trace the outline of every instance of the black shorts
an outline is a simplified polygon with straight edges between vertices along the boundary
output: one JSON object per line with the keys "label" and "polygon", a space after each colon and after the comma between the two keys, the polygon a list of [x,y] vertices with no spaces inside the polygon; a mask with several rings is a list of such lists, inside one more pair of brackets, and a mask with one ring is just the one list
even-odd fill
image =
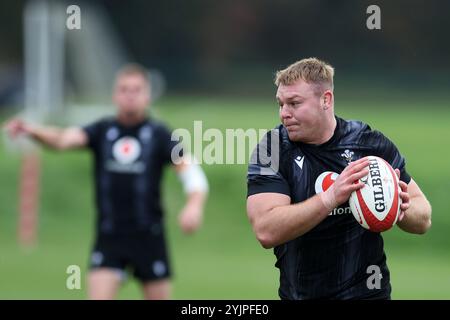
{"label": "black shorts", "polygon": [[99,235],[96,240],[91,256],[90,263],[90,269],[101,268],[107,268],[116,269],[124,274],[127,271],[131,272],[134,276],[142,282],[146,282],[161,279],[170,278],[171,273],[164,234],[160,233],[156,235],[151,233],[138,233],[130,235]]}

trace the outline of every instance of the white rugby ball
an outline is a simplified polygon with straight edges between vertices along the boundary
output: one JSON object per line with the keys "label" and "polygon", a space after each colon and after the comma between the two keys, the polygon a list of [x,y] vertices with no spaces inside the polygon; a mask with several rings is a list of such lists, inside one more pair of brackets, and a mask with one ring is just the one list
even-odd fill
{"label": "white rugby ball", "polygon": [[350,208],[355,218],[362,227],[374,232],[382,232],[390,229],[397,221],[400,211],[401,200],[399,195],[401,190],[399,186],[399,180],[393,168],[382,158],[375,156],[369,156],[369,174],[359,180],[364,183],[364,187],[352,193],[349,199]]}

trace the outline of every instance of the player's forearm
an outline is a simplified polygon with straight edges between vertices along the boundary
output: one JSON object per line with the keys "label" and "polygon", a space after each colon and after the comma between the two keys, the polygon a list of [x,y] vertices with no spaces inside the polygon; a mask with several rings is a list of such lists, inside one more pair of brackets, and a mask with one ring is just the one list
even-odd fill
{"label": "player's forearm", "polygon": [[188,193],[187,197],[186,206],[192,206],[198,208],[202,213],[207,198],[207,194],[206,192],[198,191],[194,191],[189,193]]}
{"label": "player's forearm", "polygon": [[319,196],[315,196],[300,203],[284,206],[276,207],[265,213],[254,226],[258,240],[266,248],[271,248],[296,238],[308,232],[326,218],[330,211],[324,205]]}
{"label": "player's forearm", "polygon": [[410,233],[420,234],[424,234],[431,226],[431,214],[432,210],[430,204],[426,198],[421,196],[417,196],[410,199],[410,206],[406,212],[405,216],[402,221],[398,221],[397,225],[403,230]]}
{"label": "player's forearm", "polygon": [[30,126],[27,130],[30,136],[35,140],[50,148],[55,149],[62,149],[63,147],[62,142],[62,138],[64,130],[60,128],[52,127],[48,127]]}

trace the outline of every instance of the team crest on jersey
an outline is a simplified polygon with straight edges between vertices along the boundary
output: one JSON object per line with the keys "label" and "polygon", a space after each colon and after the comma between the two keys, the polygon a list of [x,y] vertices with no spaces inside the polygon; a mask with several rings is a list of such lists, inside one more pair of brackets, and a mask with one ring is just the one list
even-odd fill
{"label": "team crest on jersey", "polygon": [[141,153],[141,148],[140,144],[136,138],[129,136],[125,136],[116,141],[113,146],[113,155],[117,162],[124,164],[130,164],[138,159]]}
{"label": "team crest on jersey", "polygon": [[316,180],[315,184],[315,188],[316,194],[318,194],[327,190],[335,181],[339,175],[337,173],[329,171],[326,171],[319,175]]}
{"label": "team crest on jersey", "polygon": [[354,152],[347,149],[340,155],[348,162],[346,163],[350,163],[353,160]]}

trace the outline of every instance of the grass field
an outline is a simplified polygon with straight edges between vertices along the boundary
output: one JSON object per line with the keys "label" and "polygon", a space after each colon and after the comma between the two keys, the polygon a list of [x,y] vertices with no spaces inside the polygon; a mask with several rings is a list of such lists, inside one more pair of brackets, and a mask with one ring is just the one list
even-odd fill
{"label": "grass field", "polygon": [[[0,299],[84,299],[86,295],[84,282],[81,290],[66,290],[66,266],[74,264],[81,266],[84,277],[91,244],[94,218],[90,155],[83,151],[59,153],[44,150],[43,159],[39,237],[39,246],[28,250],[18,247],[16,240],[17,202],[19,157],[6,152],[4,145],[0,148]],[[400,100],[389,103],[377,102],[363,103],[349,100],[336,102],[336,113],[342,117],[362,119],[383,132],[395,142],[407,159],[407,169],[425,192],[433,206],[433,227],[426,235],[420,236],[404,233],[397,228],[384,234],[386,252],[391,273],[394,299],[450,299],[450,172],[448,163],[450,158],[450,111],[438,101],[408,101]],[[246,165],[217,165],[203,167],[209,177],[211,194],[207,206],[204,226],[198,234],[188,237],[182,234],[177,225],[176,216],[183,203],[181,188],[174,173],[167,169],[164,184],[168,242],[170,246],[174,274],[174,299],[277,299],[278,271],[274,266],[275,260],[271,250],[264,250],[255,239],[245,213],[246,187]],[[165,98],[155,105],[155,114],[166,121],[171,127],[192,129],[194,120],[203,120],[203,128],[273,128],[277,123],[277,106],[271,101],[182,98]],[[127,299],[140,298],[139,288],[134,281],[127,281],[118,298]]]}

